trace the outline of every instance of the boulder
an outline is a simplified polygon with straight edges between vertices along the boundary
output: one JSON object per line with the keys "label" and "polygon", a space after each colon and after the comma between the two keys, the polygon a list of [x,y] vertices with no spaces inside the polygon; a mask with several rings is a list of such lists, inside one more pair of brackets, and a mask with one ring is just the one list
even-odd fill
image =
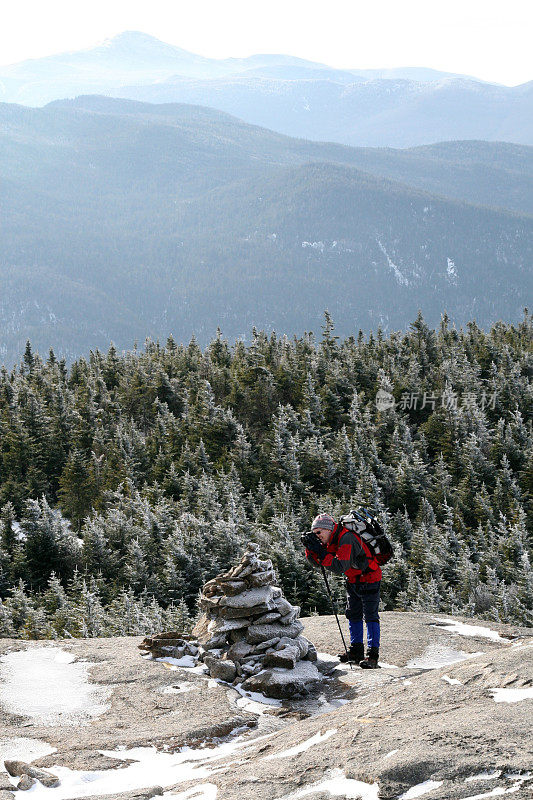
{"label": "boulder", "polygon": [[254,573],[248,576],[247,581],[248,585],[252,587],[260,587],[266,585],[270,585],[275,579],[275,574],[272,569],[266,572]]}
{"label": "boulder", "polygon": [[[265,605],[257,607],[257,609],[230,607],[221,607],[218,611],[218,616],[230,619],[242,619],[251,617],[252,613],[261,614],[268,612],[268,605]],[[251,619],[249,623],[251,625]]]}
{"label": "boulder", "polygon": [[267,696],[279,699],[289,698],[298,695],[306,694],[315,683],[321,680],[321,674],[315,666],[307,661],[300,661],[291,669],[275,668],[262,670],[246,679],[242,684],[242,688],[246,691],[259,692]]}
{"label": "boulder", "polygon": [[307,659],[308,660],[312,662],[316,662],[318,658],[318,654],[315,646],[310,642],[308,642],[308,652],[306,657]]}
{"label": "boulder", "polygon": [[246,589],[246,583],[242,580],[230,580],[224,582],[220,584],[220,588],[223,594],[227,596],[236,595],[240,593]]}
{"label": "boulder", "polygon": [[255,651],[258,652],[266,651],[269,649],[275,649],[276,645],[280,642],[280,637],[273,637],[275,638],[260,643],[255,646]]}
{"label": "boulder", "polygon": [[21,791],[28,791],[37,783],[36,779],[24,773],[20,778],[17,784],[17,789]]}
{"label": "boulder", "polygon": [[292,623],[299,617],[300,611],[300,607],[295,607],[292,611],[280,618],[280,624],[284,625],[288,625]]}
{"label": "boulder", "polygon": [[236,666],[234,662],[228,659],[219,659],[212,656],[206,656],[204,659],[204,663],[208,667],[209,673],[212,678],[221,680],[227,682],[232,682],[236,676]]}
{"label": "boulder", "polygon": [[27,776],[36,779],[49,789],[59,785],[59,778],[55,775],[42,769],[22,761],[10,760],[4,762],[6,771],[13,777],[20,776]]}
{"label": "boulder", "polygon": [[252,625],[248,628],[246,636],[247,641],[251,644],[258,644],[272,638],[286,636],[291,638],[295,638],[301,634],[303,630],[303,625],[299,620],[295,620],[294,622],[286,626],[279,624]]}
{"label": "boulder", "polygon": [[246,628],[250,626],[251,620],[248,618],[237,618],[227,619],[220,616],[218,619],[210,621],[207,628],[208,633],[213,636],[242,628]]}
{"label": "boulder", "polygon": [[279,649],[267,654],[266,655],[263,663],[265,667],[282,667],[293,670],[299,658],[300,652],[298,646],[294,645],[286,645]]}
{"label": "boulder", "polygon": [[243,640],[232,644],[227,652],[227,657],[233,661],[237,660],[241,660],[249,655],[253,652],[254,648]]}
{"label": "boulder", "polygon": [[274,649],[280,650],[288,646],[292,646],[297,648],[299,653],[298,660],[305,658],[308,652],[310,644],[306,638],[302,636],[298,636],[297,638],[293,639],[286,637],[282,637],[279,642]]}
{"label": "boulder", "polygon": [[270,606],[267,610],[272,610],[276,607],[278,600],[275,605],[273,602],[273,593],[270,586],[263,586],[250,589],[233,596],[224,596],[221,600],[219,604],[221,608],[243,608],[252,609],[256,607]]}
{"label": "boulder", "polygon": [[281,618],[279,612],[270,612],[262,615],[254,619],[254,625],[268,624],[274,622],[281,621]]}
{"label": "boulder", "polygon": [[286,615],[292,612],[295,608],[283,597],[281,596],[276,599],[276,605],[277,609],[282,616]]}

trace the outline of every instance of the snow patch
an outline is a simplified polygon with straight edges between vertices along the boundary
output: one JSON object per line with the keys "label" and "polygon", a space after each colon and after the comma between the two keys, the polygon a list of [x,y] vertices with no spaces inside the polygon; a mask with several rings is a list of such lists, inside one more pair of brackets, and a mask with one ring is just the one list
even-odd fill
{"label": "snow patch", "polygon": [[23,737],[15,737],[11,738],[0,738],[0,765],[6,760],[21,760],[27,762],[31,762],[46,755],[56,752],[56,748],[51,746],[46,742],[42,740]]}
{"label": "snow patch", "polygon": [[320,661],[331,662],[337,662],[339,661],[338,657],[332,655],[327,653],[319,652],[318,651],[317,656]]}
{"label": "snow patch", "polygon": [[[229,742],[221,742],[215,748],[208,747],[192,749],[184,746],[178,753],[158,752],[155,747],[139,747],[128,750],[100,751],[104,756],[115,759],[134,762],[122,768],[92,771],[78,771],[56,765],[49,769],[60,778],[60,786],[51,790],[39,784],[30,789],[32,800],[44,800],[51,797],[55,800],[68,800],[90,796],[99,796],[112,795],[156,785],[165,787],[180,783],[204,779],[224,768],[215,764],[240,748],[256,743],[261,737],[251,741],[237,737]],[[198,800],[196,792],[204,791],[205,783],[183,793],[164,794],[165,797],[193,797]],[[208,798],[215,797],[211,793]]]}
{"label": "snow patch", "polygon": [[194,685],[189,682],[185,682],[175,685],[170,685],[165,687],[162,691],[163,694],[179,694],[188,692],[194,689]]}
{"label": "snow patch", "polygon": [[350,800],[378,800],[379,794],[379,787],[377,783],[370,784],[360,781],[346,778],[340,769],[334,769],[329,773],[327,777],[318,782],[312,784],[287,795],[283,796],[277,800],[299,800],[299,798],[324,792],[325,793],[329,792],[332,796],[346,798]]}
{"label": "snow patch", "polygon": [[399,800],[410,800],[421,796],[439,787],[443,784],[443,781],[436,781],[428,780],[411,788],[400,796]]}
{"label": "snow patch", "polygon": [[484,654],[480,652],[474,653],[469,653],[462,651],[457,651],[451,648],[438,644],[433,643],[428,646],[422,655],[413,659],[406,664],[407,668],[428,669],[436,669],[463,661]]}
{"label": "snow patch", "polygon": [[[173,793],[165,793],[164,797],[176,800],[216,800],[218,788],[215,784],[205,783],[191,788],[185,792],[181,792],[177,794]],[[153,799],[157,800],[157,797]]]}
{"label": "snow patch", "polygon": [[447,260],[447,276],[450,282],[457,286],[457,274],[455,264],[453,260],[448,257]]}
{"label": "snow patch", "polygon": [[481,780],[489,780],[498,778],[501,774],[501,770],[495,770],[489,773],[485,772],[486,773],[479,773],[475,775],[469,777],[465,779],[465,782],[469,782]]}
{"label": "snow patch", "polygon": [[265,706],[270,706],[281,707],[282,701],[278,699],[267,697],[261,693],[257,692],[243,690],[241,684],[238,684],[233,687],[241,696],[237,701],[237,706],[253,713],[263,714],[265,711]]}
{"label": "snow patch", "polygon": [[9,653],[0,658],[1,673],[3,680],[0,684],[0,701],[8,712],[26,717],[46,726],[85,724],[106,711],[108,707],[104,702],[111,692],[111,688],[90,684],[88,673],[91,665],[86,662],[74,662],[74,655],[55,647],[36,647]]}
{"label": "snow patch", "polygon": [[393,271],[395,275],[397,282],[401,285],[409,286],[409,281],[403,274],[396,264],[394,264],[381,241],[378,238],[376,241],[380,249],[387,259],[388,265]]}
{"label": "snow patch", "polygon": [[441,679],[452,685],[463,685],[462,682],[455,678],[451,678],[447,675],[443,675]]}
{"label": "snow patch", "polygon": [[300,744],[279,753],[275,753],[264,757],[264,760],[268,760],[291,757],[306,751],[311,747],[327,740],[337,732],[337,729],[330,729],[323,734],[319,731],[313,736]]}
{"label": "snow patch", "polygon": [[168,664],[175,668],[179,667],[192,668],[196,666],[196,660],[194,656],[186,655],[181,658],[177,659],[173,657],[160,657],[153,660]]}
{"label": "snow patch", "polygon": [[477,626],[468,624],[451,619],[441,619],[433,617],[438,622],[440,627],[453,633],[464,636],[481,637],[489,639],[493,641],[502,642],[508,642],[508,640],[495,631],[483,626]]}
{"label": "snow patch", "polygon": [[396,754],[398,751],[399,753],[399,749],[394,749],[385,755],[384,758],[389,758]]}
{"label": "snow patch", "polygon": [[491,688],[490,690],[493,694],[493,699],[498,702],[514,703],[529,699],[533,699],[533,687],[528,688]]}
{"label": "snow patch", "polygon": [[[533,777],[532,773],[516,774],[506,773],[504,777],[511,780],[515,780],[517,782],[509,787],[497,787],[487,792],[467,797],[463,800],[481,800],[488,797],[501,796],[505,794],[512,794],[518,792],[524,782],[532,779]],[[492,774],[488,777],[491,778]]]}

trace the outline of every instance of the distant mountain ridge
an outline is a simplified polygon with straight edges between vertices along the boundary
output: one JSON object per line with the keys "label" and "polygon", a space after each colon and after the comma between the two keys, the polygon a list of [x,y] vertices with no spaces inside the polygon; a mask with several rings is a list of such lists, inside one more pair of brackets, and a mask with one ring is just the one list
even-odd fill
{"label": "distant mountain ridge", "polygon": [[0,241],[0,361],[18,359],[27,337],[44,353],[50,347],[69,358],[113,340],[120,348],[146,336],[188,339],[193,331],[203,343],[220,327],[229,338],[245,335],[254,326],[296,333],[320,328],[324,307],[332,311],[340,336],[375,327],[401,328],[413,320],[420,306],[429,324],[437,324],[444,308],[458,325],[474,317],[484,326],[500,318],[519,319],[532,294],[533,221],[532,210],[533,148],[503,144],[457,142],[406,151],[356,149],[287,138],[210,109],[179,105],[152,105],[101,97],[56,102],[41,110],[0,103],[0,173],[4,180],[0,197],[3,231]]}
{"label": "distant mountain ridge", "polygon": [[243,58],[212,59],[192,53],[143,33],[127,31],[93,48],[26,61],[0,69],[0,100],[39,107],[51,101],[86,94],[103,94],[154,103],[187,103],[212,107],[231,114],[251,123],[293,136],[320,141],[334,141],[354,146],[408,147],[447,140],[483,139],[533,145],[533,84],[510,88],[487,83],[474,78],[418,67],[376,70],[338,69],[289,55],[259,54]]}

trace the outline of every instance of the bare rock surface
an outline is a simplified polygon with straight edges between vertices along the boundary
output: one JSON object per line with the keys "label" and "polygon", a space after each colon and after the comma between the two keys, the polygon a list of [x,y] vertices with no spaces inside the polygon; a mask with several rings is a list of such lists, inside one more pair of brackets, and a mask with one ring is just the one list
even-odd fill
{"label": "bare rock surface", "polygon": [[[314,617],[303,620],[305,637],[318,647],[319,657],[330,664],[331,677],[320,685],[326,697],[286,700],[279,706],[263,706],[261,716],[236,703],[248,699],[205,675],[139,656],[136,637],[44,643],[0,640],[0,681],[2,677],[2,656],[11,651],[53,646],[90,662],[90,680],[110,689],[109,706],[103,714],[78,727],[41,724],[0,706],[0,721],[4,739],[26,737],[47,742],[58,750],[31,763],[55,773],[54,766],[78,769],[127,768],[137,756],[103,755],[98,751],[154,745],[160,751],[178,754],[185,743],[194,749],[180,754],[202,770],[195,779],[176,768],[175,784],[147,771],[145,786],[106,796],[128,800],[162,796],[161,785],[169,798],[190,791],[187,797],[202,797],[205,784],[216,786],[216,800],[235,800],[253,795],[254,800],[285,800],[298,793],[309,798],[356,797],[355,786],[379,784],[379,798],[396,798],[410,789],[431,800],[456,800],[509,793],[518,800],[533,797],[533,752],[531,729],[533,706],[533,630],[441,615],[386,612],[382,614],[382,669],[373,671],[351,670],[331,657],[342,648],[334,617]],[[333,695],[345,704],[334,707],[326,698]],[[14,788],[2,782],[0,792],[11,795]],[[56,790],[39,788],[52,800]]]}

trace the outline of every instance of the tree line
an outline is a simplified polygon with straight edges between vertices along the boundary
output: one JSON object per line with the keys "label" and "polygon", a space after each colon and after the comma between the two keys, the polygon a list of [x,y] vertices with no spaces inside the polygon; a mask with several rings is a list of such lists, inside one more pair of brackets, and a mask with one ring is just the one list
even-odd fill
{"label": "tree line", "polygon": [[[191,626],[201,584],[236,561],[247,541],[258,541],[265,556],[272,557],[284,594],[305,613],[329,613],[320,574],[309,569],[298,538],[319,509],[338,515],[361,503],[373,509],[395,545],[395,557],[384,570],[383,605],[386,609],[439,611],[523,624],[532,624],[533,574],[531,564],[533,525],[532,318],[527,309],[520,324],[497,323],[485,332],[474,321],[457,331],[444,312],[438,329],[429,329],[420,312],[406,332],[359,334],[340,340],[326,311],[322,334],[290,338],[253,329],[250,339],[230,345],[220,332],[204,349],[193,339],[187,345],[147,340],[143,349],[94,351],[68,365],[51,351],[42,359],[28,342],[19,366],[0,369],[0,635],[31,638],[113,635]],[[336,582],[337,596],[343,596],[342,582]]]}

